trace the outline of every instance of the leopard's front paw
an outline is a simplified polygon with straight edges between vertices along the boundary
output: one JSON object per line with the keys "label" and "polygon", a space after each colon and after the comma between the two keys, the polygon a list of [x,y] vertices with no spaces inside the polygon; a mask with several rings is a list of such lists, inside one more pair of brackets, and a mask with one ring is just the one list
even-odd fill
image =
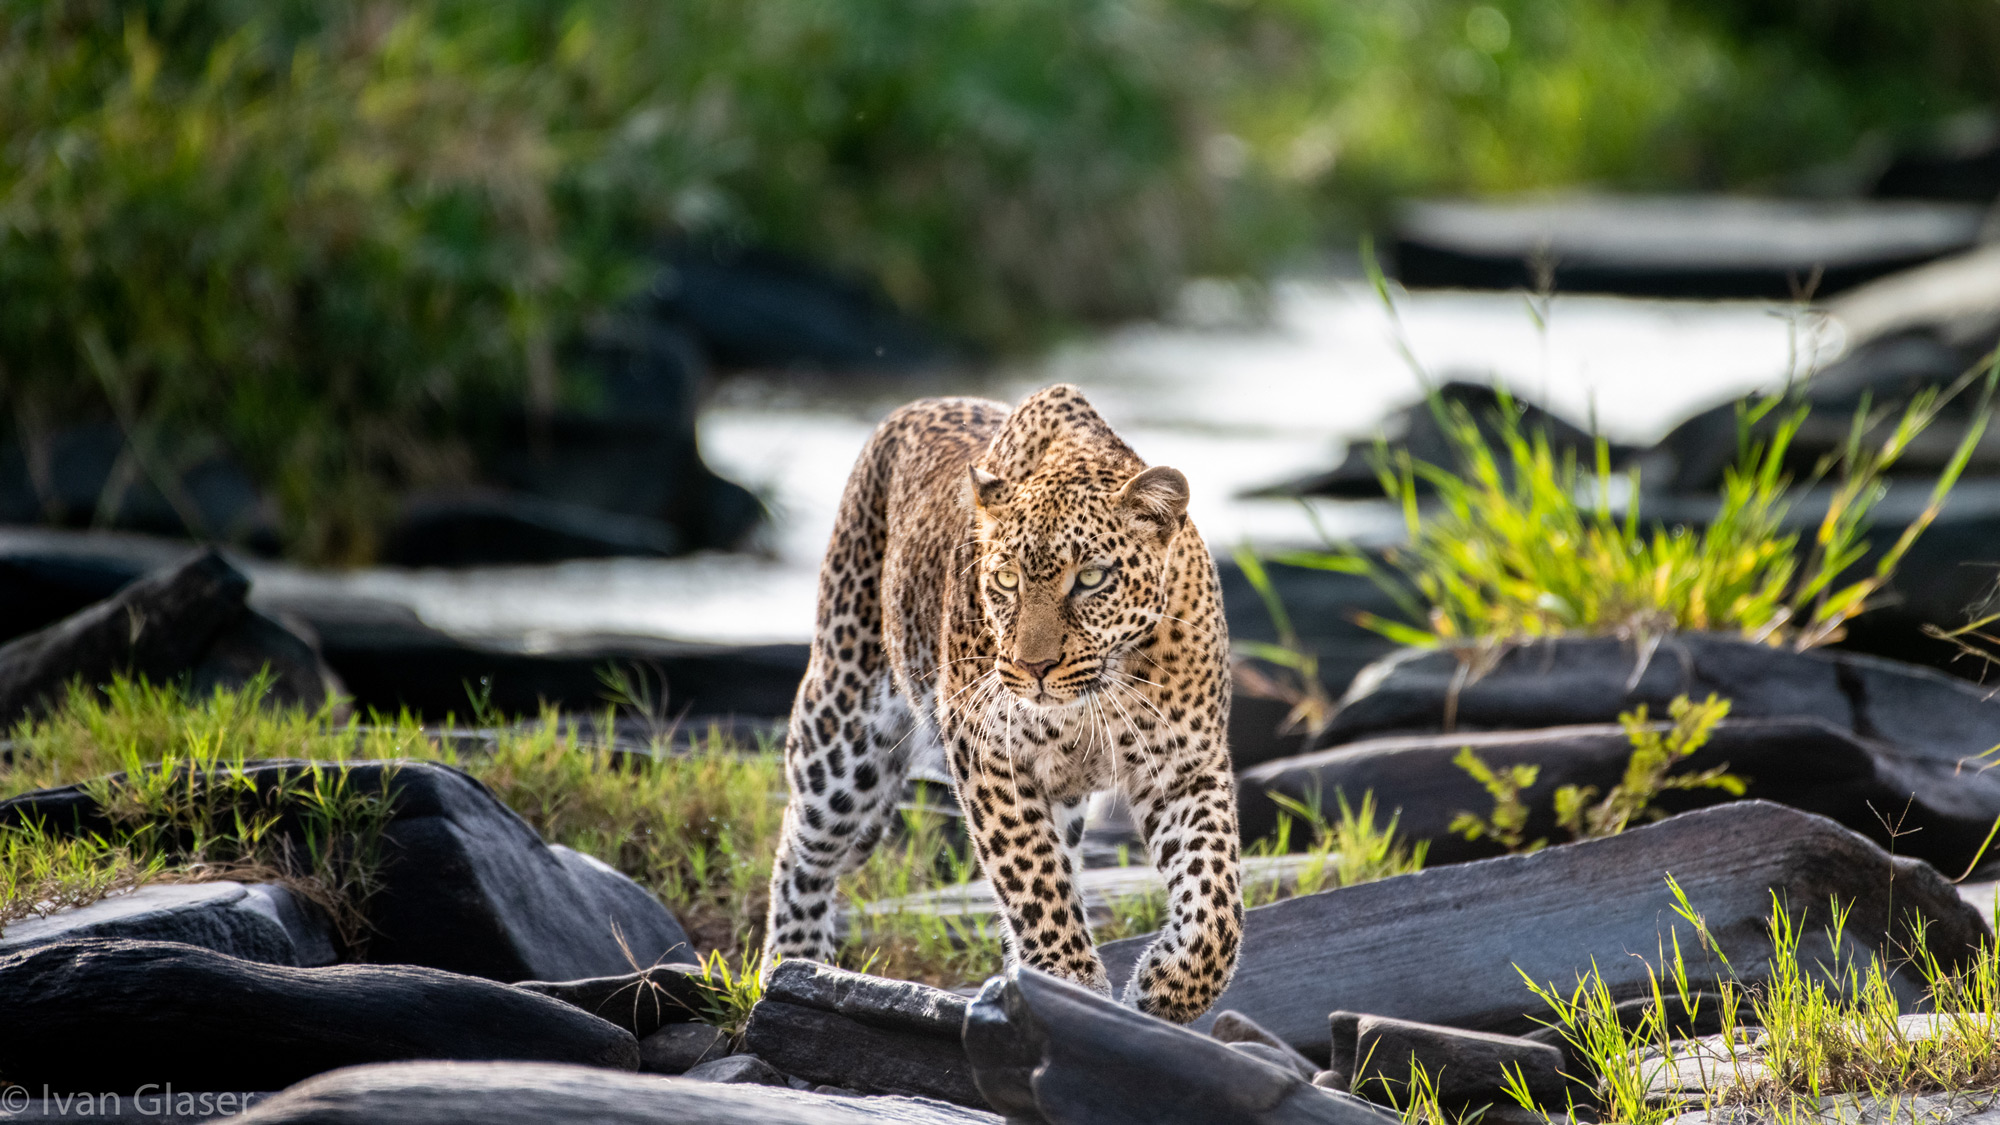
{"label": "leopard's front paw", "polygon": [[1147,1014],[1179,1024],[1189,1023],[1206,1013],[1226,986],[1233,966],[1219,961],[1194,961],[1161,953],[1157,944],[1141,961],[1126,991],[1124,1002]]}

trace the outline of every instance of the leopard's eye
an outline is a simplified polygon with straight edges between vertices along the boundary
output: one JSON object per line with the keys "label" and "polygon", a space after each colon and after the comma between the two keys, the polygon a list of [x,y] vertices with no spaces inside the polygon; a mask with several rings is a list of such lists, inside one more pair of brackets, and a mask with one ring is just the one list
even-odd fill
{"label": "leopard's eye", "polygon": [[996,570],[993,577],[997,585],[1003,589],[1013,589],[1018,586],[1020,577],[1018,571],[1010,568]]}
{"label": "leopard's eye", "polygon": [[1076,585],[1081,588],[1087,589],[1096,587],[1102,584],[1106,577],[1106,571],[1099,567],[1086,567],[1079,571],[1076,577]]}

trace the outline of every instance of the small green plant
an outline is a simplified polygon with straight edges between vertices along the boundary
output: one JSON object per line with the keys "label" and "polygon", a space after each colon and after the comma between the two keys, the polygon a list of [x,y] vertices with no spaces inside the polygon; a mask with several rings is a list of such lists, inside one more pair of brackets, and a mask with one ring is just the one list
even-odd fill
{"label": "small green plant", "polygon": [[16,826],[0,826],[0,935],[9,923],[88,905],[102,899],[135,888],[160,876],[166,865],[160,857],[137,858],[130,848],[112,843],[99,836],[64,836],[46,831],[39,821]]}
{"label": "small green plant", "polygon": [[1675,763],[1696,753],[1707,741],[1714,725],[1726,717],[1731,704],[1711,694],[1702,704],[1694,704],[1683,694],[1670,702],[1671,726],[1663,732],[1648,722],[1645,704],[1618,717],[1633,748],[1623,778],[1599,801],[1596,787],[1561,786],[1554,795],[1557,824],[1579,840],[1615,835],[1625,830],[1635,819],[1657,819],[1663,814],[1651,804],[1662,793],[1670,790],[1719,789],[1739,798],[1746,792],[1745,780],[1730,773],[1726,764],[1691,774],[1668,775]]}
{"label": "small green plant", "polygon": [[725,1031],[733,1038],[740,1038],[754,1008],[763,996],[767,974],[772,965],[766,962],[761,952],[745,951],[739,955],[734,966],[720,950],[714,950],[701,959],[701,975],[696,979],[704,994],[704,1002],[700,1017],[702,1021]]}
{"label": "small green plant", "polygon": [[[1666,791],[1713,788],[1741,797],[1746,791],[1745,781],[1721,765],[1691,774],[1671,774],[1672,767],[1704,746],[1715,724],[1728,715],[1729,703],[1712,694],[1701,704],[1693,704],[1684,694],[1670,702],[1671,725],[1664,730],[1649,722],[1645,704],[1618,716],[1632,749],[1622,779],[1601,796],[1596,786],[1561,785],[1553,795],[1556,824],[1576,841],[1620,834],[1636,820],[1655,820],[1664,814],[1652,805]],[[1520,763],[1496,770],[1467,745],[1454,758],[1454,763],[1482,785],[1494,801],[1492,812],[1487,818],[1461,811],[1449,827],[1469,840],[1490,839],[1511,851],[1536,851],[1547,844],[1547,839],[1525,840],[1530,809],[1523,795],[1539,778],[1540,766]]]}
{"label": "small green plant", "polygon": [[[1308,790],[1303,799],[1285,793],[1266,792],[1280,810],[1274,836],[1254,843],[1245,852],[1251,856],[1287,854],[1294,820],[1310,829],[1312,837],[1306,849],[1307,863],[1299,869],[1290,893],[1301,895],[1412,873],[1422,869],[1428,853],[1428,841],[1409,842],[1398,837],[1399,812],[1390,814],[1386,822],[1378,822],[1379,810],[1372,791],[1364,792],[1358,804],[1351,804],[1344,792],[1336,791],[1337,818],[1330,822],[1324,813],[1320,791]],[[1284,888],[1275,882],[1264,886],[1245,879],[1245,905],[1254,907],[1283,897]]]}
{"label": "small green plant", "polygon": [[[1554,1026],[1588,1068],[1599,1104],[1589,1107],[1603,1120],[1658,1125],[1689,1108],[1741,1107],[1762,1120],[1818,1119],[1827,1096],[1862,1093],[1887,1103],[1919,1094],[2000,1089],[2000,1041],[1992,1033],[2000,1012],[2000,953],[1990,937],[1953,972],[1938,962],[1916,921],[1893,950],[1866,950],[1847,937],[1847,908],[1830,902],[1823,934],[1810,941],[1799,917],[1774,895],[1769,922],[1771,957],[1759,979],[1745,983],[1679,885],[1669,877],[1675,912],[1696,935],[1694,951],[1682,948],[1678,928],[1646,965],[1648,986],[1639,1004],[1618,1002],[1594,964],[1569,990],[1523,977],[1529,989],[1548,1006]],[[1911,1023],[1893,974],[1912,971],[1923,981],[1922,1019]],[[1519,1081],[1508,1092],[1523,1108],[1549,1116]],[[1701,1022],[1720,1029],[1701,1039],[1686,1038],[1686,1028]],[[1671,1071],[1683,1092],[1672,1093],[1661,1079]],[[1691,952],[1706,961],[1700,973],[1690,967]],[[1559,1109],[1573,1116],[1579,1105]]]}
{"label": "small green plant", "polygon": [[1530,811],[1521,794],[1534,785],[1539,776],[1540,766],[1518,763],[1497,772],[1469,746],[1465,746],[1454,756],[1453,763],[1481,784],[1494,801],[1490,817],[1482,818],[1468,811],[1457,814],[1449,826],[1450,831],[1462,834],[1466,840],[1492,839],[1510,851],[1535,851],[1546,845],[1545,838],[1528,843],[1525,834]]}

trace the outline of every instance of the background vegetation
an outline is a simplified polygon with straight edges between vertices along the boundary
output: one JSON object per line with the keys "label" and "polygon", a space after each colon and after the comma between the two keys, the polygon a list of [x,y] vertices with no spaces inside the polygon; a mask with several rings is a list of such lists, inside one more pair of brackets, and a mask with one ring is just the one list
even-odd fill
{"label": "background vegetation", "polygon": [[678,0],[407,0],[0,0],[0,407],[29,446],[65,422],[114,419],[125,430],[130,470],[171,488],[175,468],[224,448],[279,499],[287,551],[312,560],[363,560],[396,489],[463,478],[462,415],[468,403],[519,402],[537,410],[591,394],[560,362],[564,343],[645,283],[651,247],[680,236],[778,246],[873,281],[899,305],[991,346],[1027,346],[1069,326],[1156,312],[1189,274],[1248,274],[1311,248],[1400,192],[1509,191],[1589,181],[1660,187],[1756,185],[1993,98],[2000,8],[1989,0],[1352,0],[1029,0],[1008,4],[937,0]]}

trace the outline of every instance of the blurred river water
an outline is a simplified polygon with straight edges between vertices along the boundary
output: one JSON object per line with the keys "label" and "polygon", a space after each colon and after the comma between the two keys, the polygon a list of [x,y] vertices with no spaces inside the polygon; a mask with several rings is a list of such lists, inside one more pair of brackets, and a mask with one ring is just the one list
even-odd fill
{"label": "blurred river water", "polygon": [[[851,463],[875,423],[897,404],[926,394],[975,394],[1011,401],[1051,381],[1075,382],[1144,459],[1182,468],[1192,484],[1191,515],[1212,548],[1295,546],[1320,543],[1313,521],[1297,501],[1242,498],[1246,490],[1333,466],[1351,441],[1371,442],[1386,414],[1421,397],[1425,380],[1501,381],[1518,395],[1621,442],[1648,445],[1693,412],[1823,365],[1841,349],[1838,325],[1759,302],[1670,302],[1601,297],[1556,297],[1543,307],[1515,294],[1421,292],[1401,296],[1392,316],[1366,284],[1319,281],[1278,285],[1257,324],[1142,325],[1067,347],[1038,362],[1001,371],[874,379],[797,375],[736,375],[726,379],[699,423],[703,453],[714,469],[762,494],[774,515],[757,552],[672,559],[582,560],[546,566],[427,571],[380,568],[337,574],[258,564],[254,577],[266,594],[355,593],[406,603],[434,628],[533,650],[579,634],[614,633],[716,643],[799,642],[811,634],[816,573]],[[1394,540],[1401,525],[1379,505],[1314,500],[1321,527],[1338,538],[1367,543]]]}

